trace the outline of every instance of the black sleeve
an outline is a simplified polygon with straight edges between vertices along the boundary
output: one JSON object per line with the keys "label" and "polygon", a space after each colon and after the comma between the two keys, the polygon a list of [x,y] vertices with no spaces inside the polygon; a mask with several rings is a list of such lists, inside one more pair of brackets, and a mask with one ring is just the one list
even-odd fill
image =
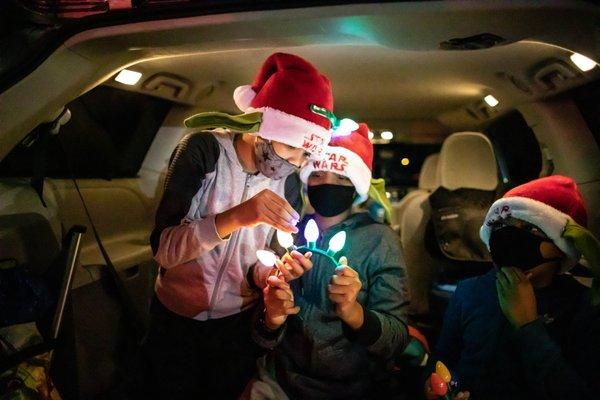
{"label": "black sleeve", "polygon": [[151,247],[155,255],[157,251],[161,233],[166,227],[179,225],[184,216],[188,213],[192,199],[201,187],[205,175],[214,171],[220,153],[220,149],[216,139],[213,134],[206,132],[198,132],[185,136],[178,144],[172,154],[165,182],[164,193],[158,207],[155,220],[155,226],[150,237]]}
{"label": "black sleeve", "polygon": [[284,191],[285,193],[285,197],[288,202],[296,212],[301,215],[302,210],[303,206],[302,195],[302,183],[298,173],[293,173],[286,178]]}

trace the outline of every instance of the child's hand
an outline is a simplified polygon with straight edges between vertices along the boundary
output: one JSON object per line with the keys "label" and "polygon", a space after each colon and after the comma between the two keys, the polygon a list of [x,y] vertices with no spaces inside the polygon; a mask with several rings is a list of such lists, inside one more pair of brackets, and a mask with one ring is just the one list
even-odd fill
{"label": "child's hand", "polygon": [[288,315],[299,313],[300,307],[294,306],[293,295],[290,287],[281,277],[271,276],[267,280],[267,285],[263,290],[263,295],[265,306],[265,323],[269,329],[276,330],[284,323]]}
{"label": "child's hand", "polygon": [[308,252],[303,254],[295,250],[290,253],[286,253],[281,259],[276,261],[276,266],[287,283],[302,276],[304,273],[312,268],[313,264],[311,260],[312,252]]}
{"label": "child's hand", "polygon": [[232,209],[235,210],[236,218],[239,222],[241,226],[252,227],[261,224],[266,224],[287,233],[295,233],[299,231],[296,225],[300,217],[299,215],[286,200],[274,192],[268,189],[265,189]]}
{"label": "child's hand", "polygon": [[362,286],[358,273],[347,265],[347,261],[345,257],[340,257],[340,266],[336,268],[335,275],[332,277],[331,282],[328,286],[329,299],[335,304],[335,310],[337,315],[353,329],[359,329],[362,325],[364,321],[364,311],[361,305],[356,300]]}
{"label": "child's hand", "polygon": [[521,270],[513,267],[504,267],[498,272],[496,284],[498,297],[500,306],[505,316],[515,328],[519,328],[524,325],[533,321],[537,318],[537,304],[533,288],[529,280]]}

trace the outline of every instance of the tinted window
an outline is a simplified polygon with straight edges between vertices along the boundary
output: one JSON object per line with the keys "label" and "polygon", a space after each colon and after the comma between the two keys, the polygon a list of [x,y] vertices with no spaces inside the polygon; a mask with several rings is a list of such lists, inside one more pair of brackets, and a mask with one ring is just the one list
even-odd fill
{"label": "tinted window", "polygon": [[500,173],[506,190],[539,177],[542,165],[542,161],[540,148],[536,138],[533,132],[519,112],[514,111],[493,121],[484,131],[489,137],[493,144],[497,159]]}
{"label": "tinted window", "polygon": [[102,179],[133,177],[137,175],[147,151],[157,131],[170,108],[171,103],[165,100],[104,86],[99,86],[67,105],[72,114],[71,121],[61,128],[59,135],[50,137],[43,150],[43,141],[39,140],[29,148],[19,145],[0,163],[0,176],[11,177],[31,177],[35,162],[44,152],[46,159],[46,177],[65,178],[70,177],[69,167],[60,145],[61,141],[73,165],[76,178],[104,178]]}
{"label": "tinted window", "polygon": [[390,191],[394,197],[400,198],[406,193],[406,188],[418,186],[419,173],[425,158],[429,155],[440,151],[441,145],[437,144],[418,145],[414,144],[391,143],[389,144],[378,144],[374,145],[374,151],[373,174],[374,178],[384,178],[386,181],[386,186]]}
{"label": "tinted window", "polygon": [[597,81],[577,89],[573,93],[573,97],[580,111],[590,130],[593,134],[597,144],[600,146],[600,80],[595,80]]}

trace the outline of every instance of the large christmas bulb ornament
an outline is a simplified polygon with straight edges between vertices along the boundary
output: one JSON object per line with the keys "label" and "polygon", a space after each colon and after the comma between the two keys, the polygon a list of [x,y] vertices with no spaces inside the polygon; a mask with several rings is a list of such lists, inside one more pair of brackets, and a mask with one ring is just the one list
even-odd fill
{"label": "large christmas bulb ornament", "polygon": [[294,245],[294,241],[292,235],[289,233],[284,232],[279,230],[278,229],[276,235],[279,245],[284,248],[290,253],[293,249]]}
{"label": "large christmas bulb ornament", "polygon": [[304,234],[304,236],[307,242],[307,246],[310,250],[311,249],[315,248],[319,235],[319,230],[317,225],[314,219],[310,219],[307,223],[305,227]]}
{"label": "large christmas bulb ornament", "polygon": [[256,250],[256,255],[259,261],[264,265],[268,267],[271,267],[275,265],[277,258],[277,256],[273,253],[269,251],[265,250]]}
{"label": "large christmas bulb ornament", "polygon": [[432,391],[436,394],[434,395],[441,396],[439,397],[445,396],[448,390],[447,385],[443,380],[438,374],[434,372],[434,373],[431,374],[430,380],[430,384]]}
{"label": "large christmas bulb ornament", "polygon": [[343,248],[346,240],[346,233],[345,231],[341,231],[337,233],[330,239],[329,243],[329,247],[327,251],[328,255],[332,256]]}
{"label": "large christmas bulb ornament", "polygon": [[436,372],[442,379],[446,384],[450,383],[452,379],[451,375],[448,369],[443,362],[437,360],[436,365]]}

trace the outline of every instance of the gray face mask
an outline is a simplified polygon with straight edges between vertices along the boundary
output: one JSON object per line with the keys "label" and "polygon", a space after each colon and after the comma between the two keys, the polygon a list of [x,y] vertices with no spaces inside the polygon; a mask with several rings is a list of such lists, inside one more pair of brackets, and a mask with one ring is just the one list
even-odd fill
{"label": "gray face mask", "polygon": [[266,141],[257,140],[254,147],[257,163],[257,170],[265,176],[271,179],[278,180],[286,177],[298,169],[298,167],[279,156],[275,151],[271,143]]}

